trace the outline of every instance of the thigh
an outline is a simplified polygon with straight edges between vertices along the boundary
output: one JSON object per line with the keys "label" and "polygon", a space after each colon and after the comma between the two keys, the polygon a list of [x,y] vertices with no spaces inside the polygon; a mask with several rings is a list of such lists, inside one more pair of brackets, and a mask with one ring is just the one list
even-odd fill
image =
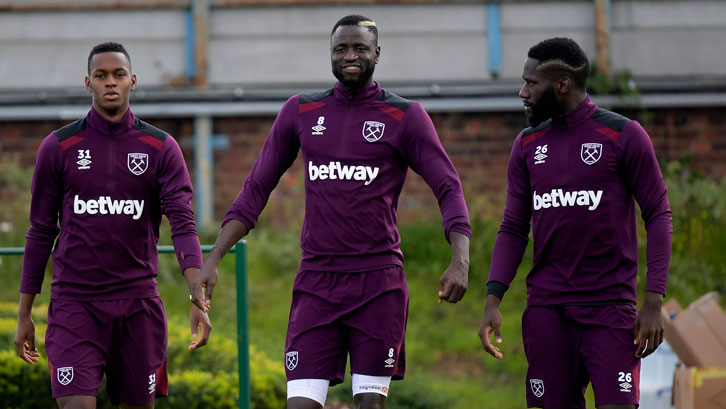
{"label": "thigh", "polygon": [[[404,274],[400,267],[364,273],[368,275],[362,284],[363,288],[369,288],[372,296],[345,317],[343,321],[348,329],[351,369],[352,373],[364,375],[393,377],[397,379],[402,379],[405,371],[405,356],[404,343],[408,312],[409,295]],[[380,293],[379,286],[381,281],[388,281]]]}
{"label": "thigh", "polygon": [[115,344],[107,368],[107,390],[112,404],[124,403],[134,405],[144,405],[159,397],[168,396],[167,362],[166,355],[168,335],[165,310],[159,297],[114,301],[120,310],[124,311],[123,318],[119,320],[115,328]]}
{"label": "thigh", "polygon": [[578,351],[578,341],[572,323],[566,319],[563,308],[534,308],[528,307],[525,311],[522,318],[522,326],[523,342],[528,364],[528,368],[526,380],[526,395],[528,407],[559,408],[585,408],[584,392],[588,381]]}
{"label": "thigh", "polygon": [[[329,380],[332,386],[343,381],[347,359],[347,335],[339,324],[339,318],[345,307],[333,297],[329,297],[326,291],[334,292],[334,284],[338,273],[302,271],[296,274],[285,345],[285,368],[288,381],[304,379],[322,379]],[[326,290],[318,290],[319,286]]]}
{"label": "thigh", "polygon": [[581,349],[584,362],[592,382],[596,405],[613,404],[638,404],[640,372],[640,358],[636,357],[637,345],[633,344],[634,335],[633,328],[637,312],[634,306],[622,305],[593,307],[593,313],[600,325],[587,326],[583,331],[583,341]]}
{"label": "thigh", "polygon": [[45,345],[51,374],[51,387],[54,398],[77,395],[91,396],[95,398],[103,378],[103,370],[112,337],[107,315],[102,311],[97,311],[92,303],[61,300],[51,300],[48,311],[48,323],[45,339]]}

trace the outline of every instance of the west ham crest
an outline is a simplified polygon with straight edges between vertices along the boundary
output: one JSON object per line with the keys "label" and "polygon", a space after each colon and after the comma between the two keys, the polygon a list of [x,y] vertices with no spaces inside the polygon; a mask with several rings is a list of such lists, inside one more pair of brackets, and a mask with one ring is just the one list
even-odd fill
{"label": "west ham crest", "polygon": [[602,151],[602,144],[598,143],[583,143],[581,149],[581,158],[586,165],[591,165],[595,163],[600,159]]}
{"label": "west ham crest", "polygon": [[291,371],[295,369],[298,363],[298,351],[291,351],[286,353],[286,367]]}
{"label": "west ham crest", "polygon": [[148,154],[144,153],[128,153],[127,160],[127,165],[129,170],[134,174],[138,176],[142,174],[147,170],[148,164]]}
{"label": "west ham crest", "polygon": [[541,379],[537,379],[531,378],[530,381],[531,390],[536,397],[542,397],[544,393],[544,385],[542,380]]}
{"label": "west ham crest", "polygon": [[374,142],[380,139],[383,135],[385,127],[385,124],[380,122],[374,121],[365,121],[363,127],[362,133],[365,139],[370,142]]}
{"label": "west ham crest", "polygon": [[69,384],[73,379],[74,374],[73,367],[59,367],[61,368],[57,368],[57,379],[60,384],[65,386]]}

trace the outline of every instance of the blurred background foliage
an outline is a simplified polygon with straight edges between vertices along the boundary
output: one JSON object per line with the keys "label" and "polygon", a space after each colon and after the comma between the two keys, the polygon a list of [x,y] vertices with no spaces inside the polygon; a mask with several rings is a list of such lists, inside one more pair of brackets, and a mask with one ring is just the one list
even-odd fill
{"label": "blurred background foliage", "polygon": [[[513,285],[502,303],[504,360],[498,361],[483,352],[477,334],[482,314],[486,280],[493,246],[501,215],[500,206],[492,205],[502,198],[468,197],[474,233],[471,243],[471,265],[469,291],[459,304],[437,304],[438,279],[450,261],[450,251],[441,231],[440,216],[424,212],[400,225],[411,297],[406,349],[407,355],[407,380],[392,385],[388,407],[392,409],[442,408],[465,409],[486,407],[517,408],[525,407],[524,393],[526,364],[521,341],[520,318],[525,306],[524,278],[531,264],[531,244]],[[214,327],[209,345],[191,354],[186,348],[192,340],[188,326],[188,292],[173,255],[162,255],[160,259],[159,287],[169,315],[169,364],[171,397],[158,402],[159,408],[236,408],[238,404],[234,259],[229,255],[222,263],[211,316]],[[253,408],[284,408],[285,386],[283,351],[293,278],[299,262],[299,223],[293,220],[287,229],[270,228],[276,215],[264,212],[259,225],[248,237],[248,264],[252,389]],[[726,259],[722,256],[726,245],[726,180],[716,181],[693,172],[688,159],[661,165],[668,186],[674,226],[673,249],[668,292],[684,306],[708,291],[726,292]],[[3,255],[0,259],[0,280],[6,284],[0,288],[0,401],[7,408],[55,408],[50,395],[47,361],[43,358],[38,365],[27,365],[15,356],[13,343],[22,257]],[[0,157],[0,246],[23,246],[27,229],[31,170],[20,168],[12,157]],[[49,269],[42,292],[36,300],[34,315],[37,327],[37,342],[42,350],[50,279]],[[329,401],[351,403],[350,382],[348,378],[345,383],[330,389]],[[645,281],[645,229],[639,221],[641,260],[638,287],[642,297]],[[202,233],[201,243],[213,243],[217,232]],[[170,244],[169,228],[165,223],[161,243]],[[108,407],[101,398],[98,407]]]}

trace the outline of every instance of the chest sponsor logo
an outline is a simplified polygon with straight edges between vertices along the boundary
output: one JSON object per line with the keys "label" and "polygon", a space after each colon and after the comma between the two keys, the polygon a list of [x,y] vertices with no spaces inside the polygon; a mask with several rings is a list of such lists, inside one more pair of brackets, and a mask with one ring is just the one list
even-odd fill
{"label": "chest sponsor logo", "polygon": [[385,124],[377,121],[365,121],[363,127],[362,133],[364,138],[369,142],[374,142],[378,140],[383,136],[385,128]]}
{"label": "chest sponsor logo", "polygon": [[602,153],[602,144],[598,143],[583,143],[581,147],[581,160],[588,165],[592,165],[597,162],[600,158]]}
{"label": "chest sponsor logo", "polygon": [[310,160],[308,163],[308,174],[310,182],[318,179],[323,180],[329,179],[334,180],[338,179],[343,180],[348,180],[363,181],[365,186],[369,185],[379,174],[379,167],[344,165],[339,162],[331,162],[327,165],[316,165]]}
{"label": "chest sponsor logo", "polygon": [[133,220],[137,220],[142,216],[144,208],[144,200],[117,200],[113,199],[108,196],[102,196],[97,199],[93,199],[85,200],[81,199],[76,194],[74,198],[73,208],[74,214],[100,214],[105,215],[109,214],[114,215],[120,214],[131,215]]}
{"label": "chest sponsor logo", "polygon": [[537,398],[542,397],[544,394],[544,384],[542,380],[540,379],[536,379],[532,378],[531,380],[530,378],[530,386],[533,393]]}
{"label": "chest sponsor logo", "polygon": [[566,192],[561,189],[552,189],[550,193],[544,193],[540,195],[535,191],[533,195],[533,204],[534,210],[546,209],[552,207],[564,207],[585,206],[591,211],[597,210],[603,194],[603,190],[594,191],[590,190],[570,191]]}
{"label": "chest sponsor logo", "polygon": [[297,367],[298,361],[298,351],[291,351],[286,353],[286,365],[287,369],[291,371],[295,369]]}
{"label": "chest sponsor logo", "polygon": [[74,372],[73,367],[61,367],[57,369],[57,379],[60,384],[65,386],[72,382],[74,376]]}
{"label": "chest sponsor logo", "polygon": [[312,135],[323,135],[323,131],[327,129],[323,125],[325,120],[325,116],[320,116],[317,121],[316,125],[312,127],[313,133],[312,131]]}
{"label": "chest sponsor logo", "polygon": [[148,166],[148,154],[144,153],[128,153],[127,160],[127,166],[130,171],[135,175],[141,175],[147,170]]}
{"label": "chest sponsor logo", "polygon": [[78,170],[85,170],[90,169],[90,164],[92,163],[91,159],[90,150],[88,149],[80,149],[78,150],[78,154],[77,158],[80,159],[76,162],[78,166]]}

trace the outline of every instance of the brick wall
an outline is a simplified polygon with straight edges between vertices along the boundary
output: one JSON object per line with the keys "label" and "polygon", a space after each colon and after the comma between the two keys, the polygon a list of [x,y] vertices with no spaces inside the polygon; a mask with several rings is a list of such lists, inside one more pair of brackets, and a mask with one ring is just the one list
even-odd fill
{"label": "brick wall", "polygon": [[[494,212],[499,214],[506,184],[506,166],[513,139],[525,124],[522,113],[448,113],[431,115],[443,144],[460,173],[470,207],[473,212]],[[622,111],[625,115],[642,120],[653,141],[658,157],[667,161],[689,157],[697,171],[718,179],[726,177],[726,116],[720,108],[679,109],[650,110],[645,115],[636,111]],[[251,168],[274,118],[270,117],[215,118],[213,133],[227,135],[230,143],[228,150],[214,152],[215,164],[215,217],[220,220],[237,194]],[[0,161],[15,157],[22,167],[33,167],[35,153],[43,137],[67,122],[61,121],[26,121],[22,122],[0,122]],[[263,215],[265,222],[282,228],[291,220],[299,220],[303,206],[304,194],[302,190],[303,169],[300,157],[282,178]],[[402,218],[427,217],[437,212],[436,200],[420,177],[410,172],[399,205],[399,212]],[[149,122],[171,133],[181,142],[190,170],[194,168],[191,140],[193,125],[192,119],[165,119],[143,118]]]}

